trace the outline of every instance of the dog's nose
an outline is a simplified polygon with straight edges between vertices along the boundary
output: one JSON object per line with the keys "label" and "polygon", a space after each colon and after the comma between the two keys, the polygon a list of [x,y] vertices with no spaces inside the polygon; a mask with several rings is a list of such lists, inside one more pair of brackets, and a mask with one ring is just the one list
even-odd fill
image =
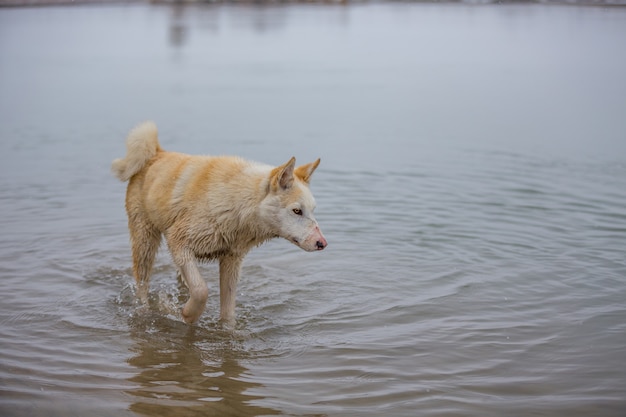
{"label": "dog's nose", "polygon": [[318,250],[323,250],[327,245],[328,244],[324,241],[319,241],[319,239],[316,243],[316,246]]}

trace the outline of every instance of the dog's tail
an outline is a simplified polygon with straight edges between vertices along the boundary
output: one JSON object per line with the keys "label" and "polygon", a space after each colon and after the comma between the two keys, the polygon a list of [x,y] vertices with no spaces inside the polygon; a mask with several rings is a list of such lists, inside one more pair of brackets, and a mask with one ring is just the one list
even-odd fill
{"label": "dog's tail", "polygon": [[123,182],[127,181],[144,167],[148,161],[156,155],[161,149],[158,140],[158,132],[155,123],[149,121],[141,124],[134,128],[129,134],[126,140],[127,153],[125,158],[115,159],[112,164],[111,168],[114,175]]}

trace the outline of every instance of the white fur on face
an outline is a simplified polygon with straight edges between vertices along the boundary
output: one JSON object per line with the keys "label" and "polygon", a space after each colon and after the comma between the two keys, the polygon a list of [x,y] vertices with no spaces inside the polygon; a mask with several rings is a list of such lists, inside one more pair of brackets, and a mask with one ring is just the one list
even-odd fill
{"label": "white fur on face", "polygon": [[314,251],[323,249],[327,244],[314,217],[315,201],[307,186],[303,185],[296,181],[289,189],[270,193],[261,204],[261,215],[272,227],[275,234],[288,240],[306,251]]}

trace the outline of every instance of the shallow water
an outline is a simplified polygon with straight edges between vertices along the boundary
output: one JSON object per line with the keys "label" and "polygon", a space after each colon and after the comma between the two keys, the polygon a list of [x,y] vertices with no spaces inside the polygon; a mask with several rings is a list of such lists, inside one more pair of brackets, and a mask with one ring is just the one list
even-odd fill
{"label": "shallow water", "polygon": [[[260,415],[401,416],[463,415],[468,416],[619,416],[626,412],[626,63],[626,9],[516,5],[368,4],[352,6],[95,6],[0,10],[0,209],[0,413],[4,416],[253,416]],[[158,257],[147,309],[135,303],[123,200],[125,187],[109,174],[110,160],[123,155],[126,131],[147,117],[157,121],[164,148],[192,153],[235,154],[278,165],[294,154],[303,162],[323,158],[311,184],[318,203],[317,217],[330,245],[323,253],[307,254],[284,241],[270,242],[247,257],[239,290],[237,330],[234,334],[219,328],[216,265],[202,267],[211,291],[208,308],[197,327],[181,324],[177,314],[186,297],[165,250]]]}

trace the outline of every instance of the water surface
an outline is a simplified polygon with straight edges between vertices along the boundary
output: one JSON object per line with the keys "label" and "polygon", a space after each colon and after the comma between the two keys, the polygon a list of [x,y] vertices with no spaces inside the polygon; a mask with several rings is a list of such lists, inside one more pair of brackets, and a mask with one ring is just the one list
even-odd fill
{"label": "water surface", "polygon": [[[626,9],[513,5],[367,4],[344,7],[327,5],[95,6],[0,10],[0,227],[0,413],[7,416],[253,416],[268,415],[419,416],[622,416],[626,410],[626,61]],[[317,217],[330,245],[323,253],[308,254],[284,241],[274,241],[252,252],[245,262],[239,291],[237,333],[219,328],[216,265],[202,266],[211,292],[207,310],[196,327],[183,324],[177,314],[185,298],[166,250],[159,255],[152,282],[149,308],[140,308],[135,301],[124,207],[124,186],[109,175],[110,160],[123,155],[126,131],[145,118],[157,121],[164,148],[191,153],[234,154],[277,165],[295,155],[301,163],[323,158],[311,184],[318,203]]]}

